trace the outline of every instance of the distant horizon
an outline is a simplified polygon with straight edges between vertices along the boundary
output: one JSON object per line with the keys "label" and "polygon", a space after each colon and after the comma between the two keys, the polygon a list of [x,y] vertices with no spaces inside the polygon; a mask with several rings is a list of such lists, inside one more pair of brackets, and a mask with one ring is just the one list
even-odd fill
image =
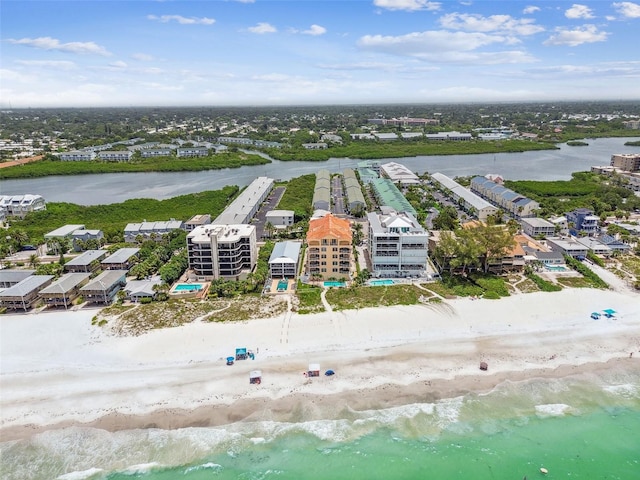
{"label": "distant horizon", "polygon": [[278,108],[353,107],[431,106],[452,105],[506,105],[529,104],[563,104],[600,103],[604,104],[640,102],[640,97],[633,99],[603,99],[581,100],[538,100],[506,101],[460,101],[418,102],[360,103],[294,104],[254,104],[198,105],[194,104],[172,105],[115,105],[105,106],[97,105],[75,106],[28,106],[20,107],[0,105],[0,111],[21,110],[90,109],[126,109],[165,108],[169,109],[180,108],[252,108],[261,109]]}
{"label": "distant horizon", "polygon": [[2,49],[0,99],[12,108],[119,108],[211,106],[228,107],[259,106],[496,103],[607,101],[637,101],[640,97],[640,60],[637,49],[640,26],[640,1],[597,0],[495,0],[491,1],[357,0],[339,2],[267,0],[180,1],[124,0],[119,1],[3,0],[0,20]]}

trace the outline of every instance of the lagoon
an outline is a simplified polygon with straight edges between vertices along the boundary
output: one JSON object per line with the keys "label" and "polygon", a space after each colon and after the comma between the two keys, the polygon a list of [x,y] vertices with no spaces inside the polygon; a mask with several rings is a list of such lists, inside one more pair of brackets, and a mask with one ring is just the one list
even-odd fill
{"label": "lagoon", "polygon": [[[0,180],[0,195],[16,195],[28,193],[41,195],[49,202],[67,202],[84,205],[111,204],[135,198],[152,198],[160,200],[202,191],[217,190],[229,185],[246,186],[260,175],[285,180],[312,173],[322,168],[334,173],[356,165],[357,159],[333,158],[325,162],[285,162],[274,160],[270,164],[229,169],[194,172],[161,172],[98,174],[71,176],[59,176],[28,179]],[[452,177],[479,174],[497,173],[510,180],[568,180],[573,172],[589,170],[592,165],[608,165],[612,154],[638,153],[639,147],[625,146],[624,143],[638,138],[611,138],[588,139],[589,146],[575,148],[562,143],[559,150],[535,151],[515,153],[406,157],[380,160],[402,163],[416,172],[439,172]]]}

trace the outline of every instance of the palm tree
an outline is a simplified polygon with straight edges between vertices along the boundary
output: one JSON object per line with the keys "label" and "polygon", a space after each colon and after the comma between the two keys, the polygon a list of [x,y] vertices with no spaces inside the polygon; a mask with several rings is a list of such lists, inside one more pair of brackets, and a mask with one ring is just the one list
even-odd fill
{"label": "palm tree", "polygon": [[29,257],[29,266],[33,268],[37,267],[41,260],[37,254],[31,254]]}

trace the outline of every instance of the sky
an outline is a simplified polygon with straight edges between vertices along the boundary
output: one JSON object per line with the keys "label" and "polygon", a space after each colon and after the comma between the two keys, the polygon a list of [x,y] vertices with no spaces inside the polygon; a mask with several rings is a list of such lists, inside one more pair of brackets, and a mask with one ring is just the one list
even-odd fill
{"label": "sky", "polygon": [[603,100],[640,100],[640,2],[599,0],[576,3],[550,0],[472,0],[454,1],[406,0],[163,0],[155,1],[135,0],[2,0],[0,4],[0,107],[219,106],[302,105]]}

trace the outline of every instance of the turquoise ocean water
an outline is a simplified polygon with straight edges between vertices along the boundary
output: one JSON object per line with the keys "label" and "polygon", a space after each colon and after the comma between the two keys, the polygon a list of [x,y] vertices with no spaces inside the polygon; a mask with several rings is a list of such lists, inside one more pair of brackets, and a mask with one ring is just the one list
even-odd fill
{"label": "turquoise ocean water", "polygon": [[[631,480],[640,479],[640,368],[632,369],[633,359],[628,369],[563,379],[541,379],[518,383],[505,383],[486,394],[472,394],[436,402],[357,412],[344,409],[339,419],[290,423],[267,422],[237,423],[225,427],[180,429],[171,431],[157,429],[124,431],[112,433],[96,429],[74,428],[47,432],[22,441],[6,442],[1,445],[1,477],[6,480],[21,479],[163,480],[178,479],[346,479],[488,479],[612,479]],[[541,466],[549,470],[546,476],[540,472]]]}

